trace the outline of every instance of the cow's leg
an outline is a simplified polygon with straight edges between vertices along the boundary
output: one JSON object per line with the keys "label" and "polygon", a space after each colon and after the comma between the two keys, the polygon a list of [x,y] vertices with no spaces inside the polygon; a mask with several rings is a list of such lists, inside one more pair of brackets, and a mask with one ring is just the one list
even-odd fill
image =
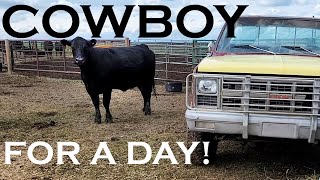
{"label": "cow's leg", "polygon": [[103,94],[103,103],[106,110],[106,122],[109,123],[113,123],[112,115],[111,115],[109,107],[111,98],[112,90],[113,89],[110,89],[106,90]]}
{"label": "cow's leg", "polygon": [[96,114],[95,115],[95,122],[98,124],[102,123],[101,122],[101,115],[99,107],[100,102],[99,101],[99,94],[90,94],[91,100],[92,98],[93,106],[94,104]]}
{"label": "cow's leg", "polygon": [[142,111],[145,112],[146,103],[146,99],[144,95],[145,94],[143,88],[145,88],[141,85],[139,86],[138,87],[143,97],[144,103]]}
{"label": "cow's leg", "polygon": [[144,85],[138,88],[140,89],[140,90],[144,100],[144,106],[143,110],[146,116],[147,115],[151,115],[151,101],[150,103],[152,90],[152,85]]}

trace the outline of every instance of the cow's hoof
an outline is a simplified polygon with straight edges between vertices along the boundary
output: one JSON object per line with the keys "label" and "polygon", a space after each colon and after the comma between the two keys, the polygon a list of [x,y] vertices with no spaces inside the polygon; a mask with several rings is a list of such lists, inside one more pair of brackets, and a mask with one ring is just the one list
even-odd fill
{"label": "cow's hoof", "polygon": [[97,124],[101,124],[101,119],[99,120],[96,119],[95,122]]}
{"label": "cow's hoof", "polygon": [[106,123],[113,123],[113,118],[111,114],[107,114],[106,117]]}
{"label": "cow's hoof", "polygon": [[112,118],[108,118],[107,117],[106,122],[111,124],[112,122],[113,124],[113,119]]}
{"label": "cow's hoof", "polygon": [[148,116],[146,115],[151,115],[151,110],[147,111],[145,111],[145,115]]}

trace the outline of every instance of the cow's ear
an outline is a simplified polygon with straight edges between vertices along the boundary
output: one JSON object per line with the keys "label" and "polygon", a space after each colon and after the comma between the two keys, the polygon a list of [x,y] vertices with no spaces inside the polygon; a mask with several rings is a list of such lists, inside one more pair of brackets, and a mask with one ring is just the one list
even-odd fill
{"label": "cow's ear", "polygon": [[71,42],[64,39],[62,41],[61,39],[61,44],[64,46],[71,46]]}
{"label": "cow's ear", "polygon": [[91,47],[95,46],[97,42],[95,39],[93,39],[89,41]]}

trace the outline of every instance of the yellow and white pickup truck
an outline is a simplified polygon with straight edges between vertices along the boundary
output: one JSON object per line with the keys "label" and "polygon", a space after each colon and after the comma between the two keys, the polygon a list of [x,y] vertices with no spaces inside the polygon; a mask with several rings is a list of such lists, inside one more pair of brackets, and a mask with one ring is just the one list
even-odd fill
{"label": "yellow and white pickup truck", "polygon": [[[311,143],[317,143],[320,138],[319,104],[320,88],[320,20],[313,18],[267,17],[249,16],[251,17],[241,17],[235,25],[235,38],[228,38],[226,24],[222,29],[211,55],[202,60],[192,73],[187,78],[186,111],[185,115],[188,127],[188,135],[189,141],[210,141],[209,149],[210,151],[209,158],[214,159],[219,140],[226,138],[230,139],[251,140],[265,140],[288,139],[305,140]],[[201,145],[194,153],[194,161],[201,162],[205,155]]]}

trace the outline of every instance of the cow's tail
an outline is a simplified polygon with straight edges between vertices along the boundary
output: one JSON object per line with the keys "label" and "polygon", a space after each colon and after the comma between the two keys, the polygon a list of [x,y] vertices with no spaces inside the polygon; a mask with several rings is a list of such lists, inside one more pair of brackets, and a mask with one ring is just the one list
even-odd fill
{"label": "cow's tail", "polygon": [[157,95],[156,91],[155,80],[154,81],[152,86],[153,90],[153,94],[156,98],[157,100]]}
{"label": "cow's tail", "polygon": [[[156,98],[157,100],[157,96],[155,82],[155,73],[156,59],[155,55],[153,52],[154,64],[154,72],[153,83],[152,87],[153,89],[153,94]],[[147,47],[149,48],[148,45]]]}

